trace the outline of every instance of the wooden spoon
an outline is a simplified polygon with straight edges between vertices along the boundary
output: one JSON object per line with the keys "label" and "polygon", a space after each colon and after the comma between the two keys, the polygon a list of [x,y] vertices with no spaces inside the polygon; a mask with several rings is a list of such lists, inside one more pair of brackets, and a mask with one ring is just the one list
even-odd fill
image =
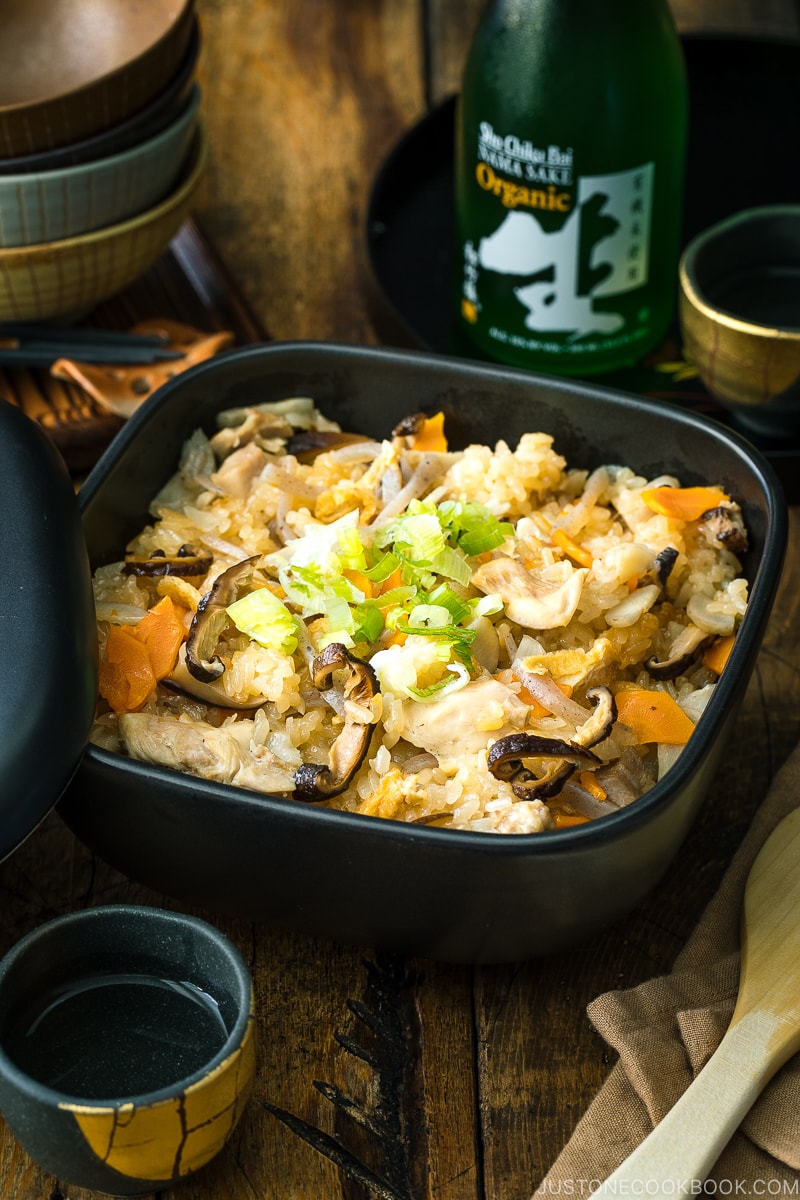
{"label": "wooden spoon", "polygon": [[[593,1194],[594,1198],[636,1194],[689,1195],[692,1182],[702,1182],[770,1078],[800,1047],[800,807],[780,822],[757,855],[747,880],[744,897],[741,967],[738,994],[733,1016],[719,1047],[677,1102],[647,1138]],[[634,1192],[634,1183],[647,1191]]]}

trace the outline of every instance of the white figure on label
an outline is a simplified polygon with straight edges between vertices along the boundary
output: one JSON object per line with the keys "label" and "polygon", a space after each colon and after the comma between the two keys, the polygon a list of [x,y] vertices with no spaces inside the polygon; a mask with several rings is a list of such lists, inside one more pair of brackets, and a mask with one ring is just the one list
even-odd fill
{"label": "white figure on label", "polygon": [[[615,296],[646,283],[648,267],[649,216],[652,191],[652,166],[613,175],[579,180],[578,203],[559,230],[545,232],[534,213],[511,211],[493,233],[479,242],[478,256],[480,267],[510,276],[544,276],[512,290],[519,301],[528,310],[524,325],[535,332],[567,332],[571,341],[595,333],[614,334],[626,324],[621,312],[595,311],[594,300],[599,296]],[[581,232],[593,239],[588,261],[588,283],[578,295]]]}

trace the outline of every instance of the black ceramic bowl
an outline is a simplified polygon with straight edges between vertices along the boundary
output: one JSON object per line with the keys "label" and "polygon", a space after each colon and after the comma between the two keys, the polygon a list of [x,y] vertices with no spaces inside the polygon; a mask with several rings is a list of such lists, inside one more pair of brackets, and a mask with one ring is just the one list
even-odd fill
{"label": "black ceramic bowl", "polygon": [[310,396],[345,428],[383,437],[411,411],[444,411],[451,447],[503,437],[513,443],[525,431],[548,431],[570,465],[590,468],[605,462],[628,464],[650,478],[669,470],[687,484],[708,482],[709,474],[741,503],[752,540],[744,567],[751,583],[751,600],[726,670],[686,749],[666,777],[631,807],[581,827],[529,836],[468,833],[346,814],[201,780],[90,747],[60,809],[70,825],[100,856],[131,877],[178,897],[287,929],[429,957],[466,962],[512,961],[552,951],[584,939],[630,911],[661,877],[686,836],[715,774],[756,657],[779,578],[786,535],[785,503],[769,466],[736,434],[691,414],[600,388],[433,356],[348,346],[286,343],[229,352],[177,377],[143,406],[102,458],[80,493],[91,563],[118,560],[125,544],[145,523],[148,502],[175,468],[182,442],[198,424],[212,430],[215,413],[224,408],[296,395]]}

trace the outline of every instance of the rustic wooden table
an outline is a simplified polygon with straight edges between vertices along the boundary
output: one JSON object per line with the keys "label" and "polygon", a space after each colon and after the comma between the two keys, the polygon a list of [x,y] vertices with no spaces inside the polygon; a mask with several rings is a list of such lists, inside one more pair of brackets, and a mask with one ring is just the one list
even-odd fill
{"label": "rustic wooden table", "polygon": [[[170,1200],[424,1200],[524,1200],[543,1177],[609,1070],[610,1053],[585,1016],[586,1003],[599,993],[666,972],[714,891],[773,775],[800,735],[800,517],[793,507],[785,577],[725,764],[684,850],[666,877],[629,918],[603,936],[549,960],[480,968],[403,960],[300,936],[281,935],[197,909],[224,929],[243,950],[254,975],[260,1038],[259,1067],[254,1096],[228,1148],[200,1174],[160,1194]],[[257,319],[274,339],[316,338],[362,343],[378,340],[367,300],[369,273],[363,237],[365,208],[375,170],[401,133],[456,87],[464,52],[482,2],[477,0],[197,0],[204,38],[200,71],[212,156],[197,206],[198,219]],[[177,902],[127,881],[75,841],[56,812],[0,868],[0,954],[30,928],[63,911],[101,903],[131,901],[178,907]],[[793,0],[673,0],[679,27],[800,37],[800,6]],[[93,1195],[44,1175],[0,1124],[0,1196],[5,1200],[92,1200]],[[369,1014],[379,1014],[383,1036],[376,1035]]]}

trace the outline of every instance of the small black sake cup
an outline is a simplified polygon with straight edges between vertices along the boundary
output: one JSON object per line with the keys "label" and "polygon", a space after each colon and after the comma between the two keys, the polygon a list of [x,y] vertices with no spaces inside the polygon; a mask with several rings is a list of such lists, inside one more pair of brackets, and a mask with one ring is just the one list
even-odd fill
{"label": "small black sake cup", "polygon": [[190,916],[148,907],[119,905],[92,908],[57,918],[28,933],[0,962],[0,1108],[12,1133],[34,1161],[64,1182],[114,1196],[140,1195],[157,1190],[200,1169],[222,1148],[239,1119],[251,1089],[255,1065],[252,987],[249,972],[237,948],[216,927]]}

